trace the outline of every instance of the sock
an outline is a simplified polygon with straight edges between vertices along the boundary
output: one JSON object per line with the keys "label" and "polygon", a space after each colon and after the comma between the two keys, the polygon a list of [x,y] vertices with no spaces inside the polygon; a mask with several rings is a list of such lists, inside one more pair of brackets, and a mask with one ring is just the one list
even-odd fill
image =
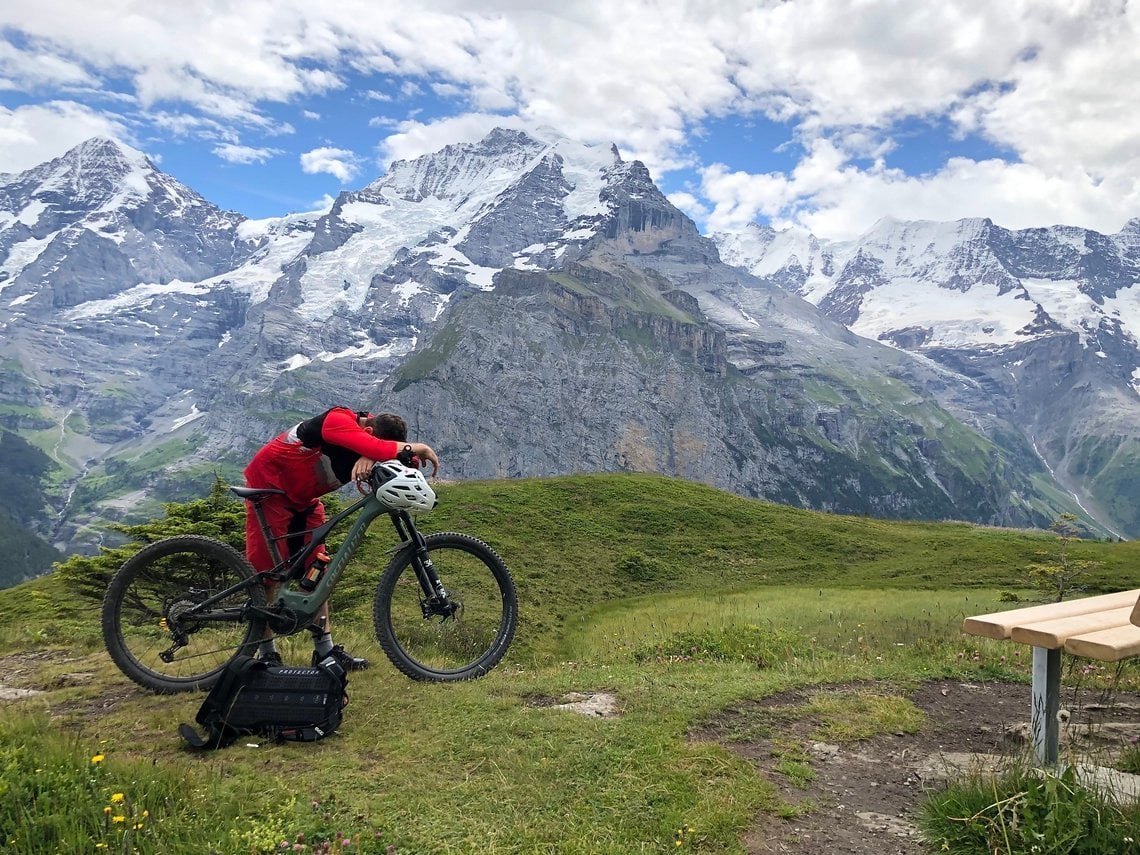
{"label": "sock", "polygon": [[259,657],[263,658],[270,654],[276,653],[276,651],[274,639],[268,639],[260,642],[258,646],[258,653]]}
{"label": "sock", "polygon": [[327,656],[332,650],[334,646],[331,633],[325,633],[319,636],[314,635],[314,651],[321,657]]}

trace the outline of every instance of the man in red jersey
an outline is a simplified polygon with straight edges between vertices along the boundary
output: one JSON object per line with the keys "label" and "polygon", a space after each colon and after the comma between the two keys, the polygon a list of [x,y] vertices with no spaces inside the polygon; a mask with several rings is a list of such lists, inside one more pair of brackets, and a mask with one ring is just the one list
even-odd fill
{"label": "man in red jersey", "polygon": [[[262,447],[243,472],[248,487],[280,489],[284,494],[263,498],[261,505],[273,538],[285,538],[289,555],[304,547],[312,536],[307,533],[325,523],[325,509],[320,497],[354,480],[366,480],[374,462],[393,459],[407,446],[423,463],[431,462],[433,477],[438,470],[439,460],[432,448],[424,443],[406,442],[406,425],[400,417],[388,413],[377,416],[336,406],[291,428]],[[367,660],[352,656],[331,640],[327,601],[321,608],[312,627],[314,639],[313,665],[332,655],[346,671],[367,668]],[[261,573],[272,569],[276,562],[251,505],[247,502],[246,555],[255,570]],[[282,662],[270,632],[259,645],[259,658],[274,665]],[[267,595],[271,601],[277,585],[267,585]],[[287,537],[293,531],[298,538]]]}

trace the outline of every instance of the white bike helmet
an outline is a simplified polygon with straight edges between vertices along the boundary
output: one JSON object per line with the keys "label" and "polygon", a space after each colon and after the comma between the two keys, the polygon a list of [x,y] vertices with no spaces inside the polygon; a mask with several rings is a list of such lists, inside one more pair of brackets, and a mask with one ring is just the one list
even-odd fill
{"label": "white bike helmet", "polygon": [[437,505],[437,497],[424,476],[418,469],[407,467],[395,460],[374,463],[371,478],[374,494],[385,507],[394,510],[429,511]]}

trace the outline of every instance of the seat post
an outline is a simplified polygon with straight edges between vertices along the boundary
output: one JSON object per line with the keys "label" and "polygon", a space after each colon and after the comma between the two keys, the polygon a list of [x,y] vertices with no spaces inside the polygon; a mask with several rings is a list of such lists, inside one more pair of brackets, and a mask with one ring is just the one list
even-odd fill
{"label": "seat post", "polygon": [[252,504],[263,537],[276,567],[282,563],[282,558],[275,538],[271,536],[270,528],[261,504],[262,499],[269,495],[285,495],[283,490],[272,488],[256,488],[235,486],[231,485],[229,488],[231,492],[243,500]]}
{"label": "seat post", "polygon": [[252,502],[254,510],[262,535],[266,542],[275,566],[282,564],[282,558],[276,539],[271,536],[268,524],[261,502],[261,496],[256,496],[248,500]]}

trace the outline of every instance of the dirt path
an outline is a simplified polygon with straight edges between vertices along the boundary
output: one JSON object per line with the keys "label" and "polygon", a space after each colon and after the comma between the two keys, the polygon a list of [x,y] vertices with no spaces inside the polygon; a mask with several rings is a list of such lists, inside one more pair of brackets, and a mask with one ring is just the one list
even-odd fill
{"label": "dirt path", "polygon": [[[768,815],[746,836],[746,849],[755,855],[841,853],[848,855],[920,855],[933,851],[921,841],[913,821],[927,791],[943,785],[948,771],[958,772],[981,761],[978,754],[999,759],[1025,756],[1028,750],[1030,694],[1027,684],[969,683],[942,680],[925,683],[908,698],[925,714],[925,723],[917,734],[893,733],[842,745],[822,743],[811,737],[819,722],[804,719],[785,722],[777,738],[786,747],[790,738],[806,748],[814,778],[798,786],[776,769],[780,751],[774,739],[726,742],[733,751],[753,762],[761,773],[778,788],[781,798],[790,805],[809,803],[814,807],[792,820]],[[1066,692],[1071,718],[1063,737],[1064,743],[1108,765],[1124,742],[1140,734],[1140,697],[1120,692],[1109,699],[1086,691],[1083,698]],[[812,688],[769,697],[757,703],[752,712],[798,706],[816,692],[850,691],[854,686]],[[727,719],[702,731],[696,738],[721,738],[734,727]],[[1136,795],[1138,776],[1122,776],[1125,789]],[[883,693],[881,686],[865,685],[861,689]]]}

